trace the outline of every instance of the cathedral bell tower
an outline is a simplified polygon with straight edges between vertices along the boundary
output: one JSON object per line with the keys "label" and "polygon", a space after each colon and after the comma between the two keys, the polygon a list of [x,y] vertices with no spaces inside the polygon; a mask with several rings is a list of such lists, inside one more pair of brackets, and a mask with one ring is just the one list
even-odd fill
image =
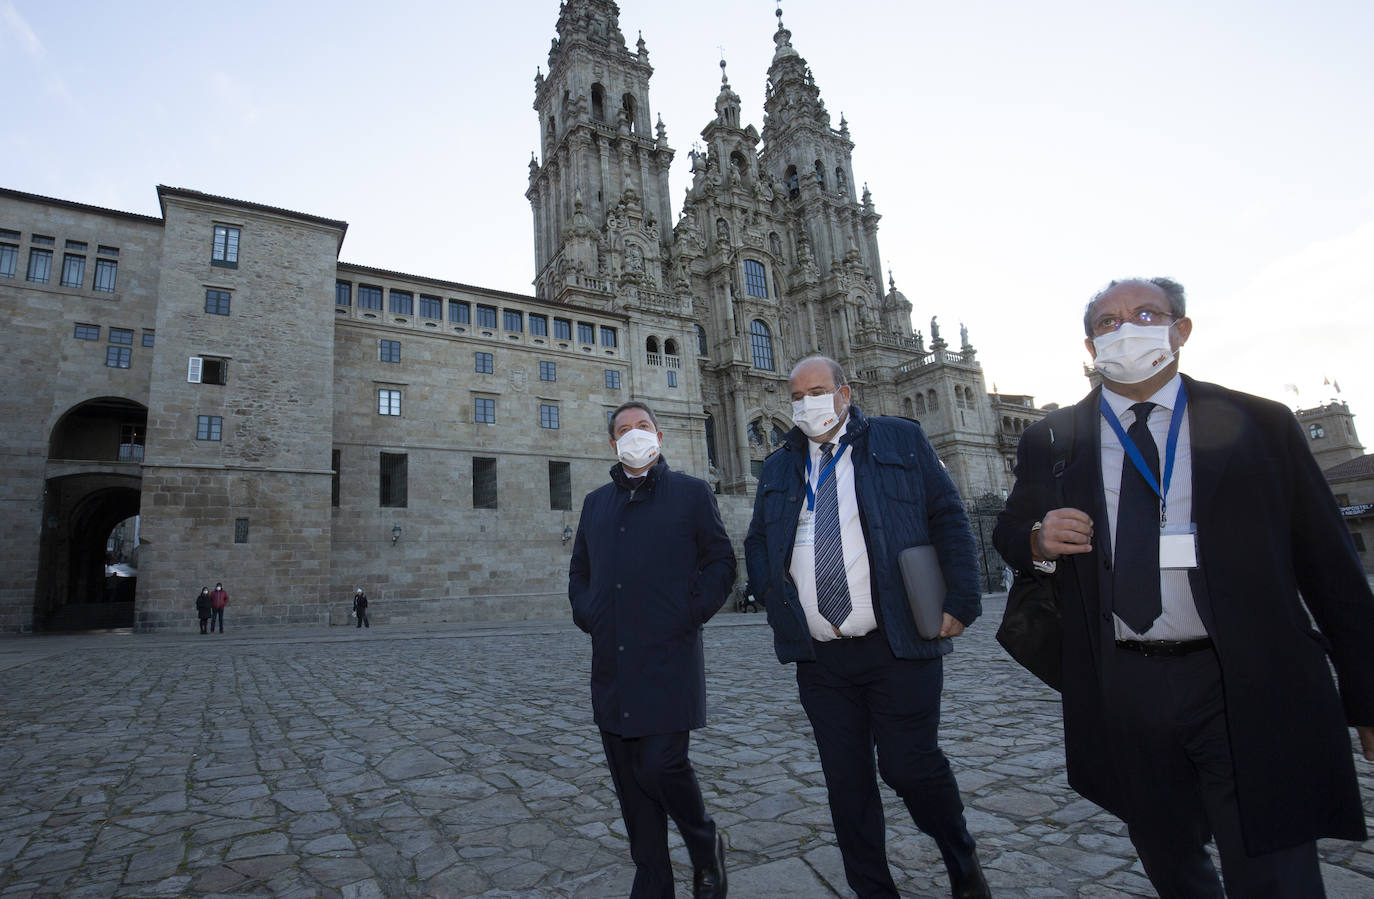
{"label": "cathedral bell tower", "polygon": [[673,155],[661,119],[654,127],[649,100],[649,80],[653,72],[645,42],[641,37],[631,53],[620,30],[618,5],[610,0],[563,0],[548,57],[548,74],[536,73],[534,108],[539,117],[541,162],[532,156],[527,194],[533,212],[536,267],[533,292],[543,299],[607,308],[636,290],[669,291],[667,225],[671,220],[667,178]]}

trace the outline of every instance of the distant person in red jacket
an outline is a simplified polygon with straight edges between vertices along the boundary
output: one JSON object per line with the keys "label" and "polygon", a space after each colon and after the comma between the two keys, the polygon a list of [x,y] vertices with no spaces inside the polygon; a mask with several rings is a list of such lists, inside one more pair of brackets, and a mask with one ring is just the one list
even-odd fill
{"label": "distant person in red jacket", "polygon": [[217,583],[215,588],[210,594],[212,616],[210,623],[210,632],[214,632],[216,624],[218,624],[219,632],[223,633],[224,627],[223,620],[225,607],[228,603],[229,598],[221,583]]}

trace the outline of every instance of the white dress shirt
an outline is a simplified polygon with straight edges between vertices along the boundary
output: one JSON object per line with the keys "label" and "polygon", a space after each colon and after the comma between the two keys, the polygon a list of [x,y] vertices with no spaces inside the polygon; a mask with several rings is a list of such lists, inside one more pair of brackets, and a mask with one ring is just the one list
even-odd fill
{"label": "white dress shirt", "polygon": [[[1197,611],[1186,569],[1161,569],[1162,614],[1144,634],[1136,633],[1119,617],[1114,616],[1117,640],[1188,640],[1208,636]],[[1165,497],[1168,523],[1181,525],[1192,521],[1192,471],[1190,426],[1186,410],[1180,428],[1171,480]],[[1123,465],[1130,464],[1119,439],[1105,417],[1099,413],[1101,444],[1101,467],[1113,555],[1116,547],[1117,516]],[[1166,462],[1167,438],[1182,379],[1177,374],[1148,400],[1159,407],[1151,411],[1148,426],[1158,451],[1161,479]],[[1136,402],[1103,387],[1102,396],[1117,416],[1124,432],[1135,422],[1135,415],[1129,408]]]}
{"label": "white dress shirt", "polygon": [[[816,592],[814,554],[814,525],[807,527],[800,521],[791,559],[790,572],[807,619],[811,635],[818,641],[861,636],[877,628],[872,602],[869,559],[860,519],[855,487],[852,448],[848,448],[839,458],[830,477],[836,478],[838,508],[843,554],[852,607],[851,612],[837,631],[819,612]],[[808,439],[807,443],[810,459],[809,479],[812,491],[816,492],[820,470],[821,444]],[[815,516],[803,503],[800,516]],[[840,434],[832,438],[838,454]]]}

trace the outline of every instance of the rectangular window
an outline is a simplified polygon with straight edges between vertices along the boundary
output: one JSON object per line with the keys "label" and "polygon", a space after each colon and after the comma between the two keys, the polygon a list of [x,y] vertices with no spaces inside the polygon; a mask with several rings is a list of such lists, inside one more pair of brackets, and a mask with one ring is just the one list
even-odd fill
{"label": "rectangular window", "polygon": [[199,415],[197,419],[197,431],[196,440],[220,441],[222,434],[222,416]]}
{"label": "rectangular window", "polygon": [[533,336],[548,336],[548,319],[546,315],[530,313],[528,317],[529,334]]}
{"label": "rectangular window", "polygon": [[600,328],[601,346],[614,349],[617,345],[617,333],[615,328],[603,326]]}
{"label": "rectangular window", "polygon": [[475,352],[475,373],[487,373],[489,374],[494,372],[493,359],[493,354],[485,352]]}
{"label": "rectangular window", "polygon": [[457,324],[470,324],[471,320],[471,306],[468,302],[449,300],[449,322]]}
{"label": "rectangular window", "polygon": [[539,366],[539,376],[541,381],[556,381],[556,363],[551,361],[540,361]]}
{"label": "rectangular window", "polygon": [[64,242],[64,249],[68,251],[84,255],[88,252],[88,243],[69,239]]}
{"label": "rectangular window", "polygon": [[379,488],[381,507],[406,507],[408,500],[408,458],[406,454],[383,453],[380,456],[380,481]]}
{"label": "rectangular window", "polygon": [[127,347],[115,346],[108,346],[107,350],[106,367],[113,367],[126,369],[130,367],[131,359],[131,349]]}
{"label": "rectangular window", "polygon": [[477,318],[476,323],[477,327],[492,328],[496,328],[496,308],[492,306],[480,305],[476,307]]}
{"label": "rectangular window", "polygon": [[51,236],[32,234],[30,242],[33,246],[50,247],[55,247],[55,239]]}
{"label": "rectangular window", "polygon": [[474,403],[474,422],[478,423],[495,424],[495,399],[489,398],[477,397]]}
{"label": "rectangular window", "polygon": [[217,225],[214,227],[211,264],[216,266],[232,268],[236,268],[238,263],[240,236],[240,229],[236,227]]}
{"label": "rectangular window", "polygon": [[244,544],[248,543],[249,525],[249,518],[235,518],[234,544]]}
{"label": "rectangular window", "polygon": [[551,429],[559,429],[559,407],[554,404],[540,404],[540,424],[542,428]]}
{"label": "rectangular window", "polygon": [[400,291],[394,289],[390,291],[390,310],[392,314],[401,315],[413,315],[413,293],[406,291]]}
{"label": "rectangular window", "polygon": [[571,340],[571,321],[566,319],[554,318],[554,339]]}
{"label": "rectangular window", "polygon": [[378,414],[385,416],[401,416],[401,391],[393,389],[378,389]]}
{"label": "rectangular window", "polygon": [[231,296],[230,292],[216,289],[207,289],[205,299],[205,313],[226,316],[230,315],[230,304]]}
{"label": "rectangular window", "polygon": [[111,328],[109,334],[109,343],[116,344],[131,346],[133,345],[133,331],[127,329]]}
{"label": "rectangular window", "polygon": [[31,247],[29,257],[26,277],[30,282],[47,284],[50,279],[52,260],[52,250],[40,249]]}
{"label": "rectangular window", "polygon": [[522,312],[514,310],[502,310],[503,322],[503,329],[507,331],[516,332],[521,332],[523,329]]}
{"label": "rectangular window", "polygon": [[442,318],[442,298],[435,296],[421,294],[419,300],[419,313],[421,317],[427,319],[438,320]]}
{"label": "rectangular window", "polygon": [[17,268],[18,246],[9,244],[0,244],[0,277],[13,278]]}
{"label": "rectangular window", "polygon": [[188,364],[188,381],[195,383],[222,385],[227,384],[227,360],[213,357],[190,357]]}
{"label": "rectangular window", "polygon": [[114,257],[118,257],[119,253],[119,248],[99,244],[97,253],[101,256]]}
{"label": "rectangular window", "polygon": [[548,466],[550,509],[568,511],[572,510],[570,463],[558,461],[549,461]]}
{"label": "rectangular window", "polygon": [[340,505],[340,492],[341,488],[340,473],[341,451],[336,449],[331,451],[331,506],[337,509]]}
{"label": "rectangular window", "polygon": [[594,344],[594,325],[584,322],[577,322],[577,328],[578,342],[585,344]]}
{"label": "rectangular window", "polygon": [[100,336],[100,326],[85,324],[75,324],[74,339],[85,340],[99,340]]}
{"label": "rectangular window", "polygon": [[473,457],[473,472],[472,500],[474,509],[497,509],[497,460],[493,458]]}
{"label": "rectangular window", "polygon": [[358,309],[380,310],[383,308],[383,301],[382,288],[377,286],[359,284],[357,291]]}
{"label": "rectangular window", "polygon": [[121,425],[121,431],[118,460],[122,462],[142,461],[144,454],[144,434],[136,425]]}
{"label": "rectangular window", "polygon": [[335,300],[336,306],[340,306],[347,307],[351,305],[352,297],[352,286],[351,282],[341,281],[336,281],[336,287]]}
{"label": "rectangular window", "polygon": [[744,260],[743,265],[745,280],[745,291],[749,297],[768,298],[765,269],[762,263],[755,260]]}
{"label": "rectangular window", "polygon": [[117,275],[117,261],[97,258],[92,288],[94,291],[101,292],[114,293]]}
{"label": "rectangular window", "polygon": [[84,256],[69,253],[64,255],[61,280],[61,285],[66,287],[81,288],[84,283],[84,272],[86,260]]}
{"label": "rectangular window", "polygon": [[379,339],[379,358],[381,362],[398,363],[401,361],[401,345],[400,341],[384,339]]}
{"label": "rectangular window", "polygon": [[142,335],[142,346],[149,349],[155,345],[155,332],[151,331],[144,331]]}
{"label": "rectangular window", "polygon": [[678,386],[677,381],[677,372],[673,370],[667,370],[667,386],[670,388],[675,388]]}
{"label": "rectangular window", "polygon": [[621,373],[617,370],[609,369],[605,371],[605,386],[609,389],[620,389],[621,385]]}

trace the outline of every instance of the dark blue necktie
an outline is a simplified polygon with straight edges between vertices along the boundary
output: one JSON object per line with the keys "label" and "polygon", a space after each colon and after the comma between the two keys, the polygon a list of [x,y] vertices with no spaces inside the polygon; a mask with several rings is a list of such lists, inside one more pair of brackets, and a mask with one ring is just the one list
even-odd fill
{"label": "dark blue necktie", "polygon": [[[1114,591],[1114,612],[1137,633],[1146,633],[1161,613],[1159,546],[1160,542],[1160,499],[1127,455],[1124,459],[1117,516]],[[1148,427],[1148,418],[1155,404],[1145,401],[1131,406],[1136,418],[1126,433],[1147,463],[1158,485],[1160,471],[1157,447]]]}
{"label": "dark blue necktie", "polygon": [[[819,613],[837,629],[849,615],[852,607],[845,566],[838,511],[837,484],[838,475],[834,470],[817,486],[815,498],[815,528],[814,553],[817,602]],[[822,447],[819,469],[823,478],[833,457],[835,443],[825,443]]]}

